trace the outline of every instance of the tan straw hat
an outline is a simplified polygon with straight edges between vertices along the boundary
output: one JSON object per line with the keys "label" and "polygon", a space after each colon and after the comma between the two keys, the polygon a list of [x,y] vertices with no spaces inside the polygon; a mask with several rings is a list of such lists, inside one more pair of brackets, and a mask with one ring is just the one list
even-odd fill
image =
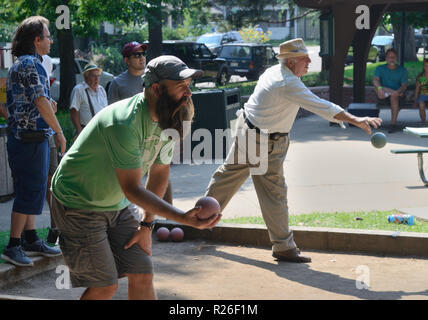
{"label": "tan straw hat", "polygon": [[94,64],[92,64],[88,63],[84,68],[82,71],[82,74],[84,74],[89,71],[94,70],[100,70],[98,71],[102,72],[102,68],[100,68]]}
{"label": "tan straw hat", "polygon": [[278,55],[277,54],[277,59],[290,58],[300,57],[304,56],[308,56],[308,52],[303,40],[304,39],[298,38],[297,39],[293,39],[280,44],[280,51]]}

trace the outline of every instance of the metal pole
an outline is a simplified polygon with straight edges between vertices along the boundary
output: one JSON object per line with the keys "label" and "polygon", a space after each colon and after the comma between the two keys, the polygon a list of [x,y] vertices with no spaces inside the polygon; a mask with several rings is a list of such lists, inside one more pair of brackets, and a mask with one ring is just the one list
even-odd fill
{"label": "metal pole", "polygon": [[400,54],[400,65],[403,66],[404,66],[404,62],[405,46],[405,37],[406,27],[406,14],[403,10],[402,15],[402,21],[401,25],[402,25],[401,31],[402,29],[401,35]]}
{"label": "metal pole", "polygon": [[[428,42],[427,44],[427,39],[423,33],[422,32],[423,40],[423,60],[425,60],[426,56],[427,48]],[[428,35],[427,36],[428,38]]]}
{"label": "metal pole", "polygon": [[303,21],[304,25],[304,40],[308,39],[307,38],[307,20],[305,15],[304,19],[304,23]]}

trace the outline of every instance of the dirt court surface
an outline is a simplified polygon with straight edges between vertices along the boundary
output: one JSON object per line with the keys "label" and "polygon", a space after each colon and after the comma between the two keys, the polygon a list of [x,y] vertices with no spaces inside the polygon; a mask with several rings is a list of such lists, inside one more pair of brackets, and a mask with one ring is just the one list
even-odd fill
{"label": "dirt court surface", "polygon": [[[311,264],[298,264],[275,261],[271,256],[271,250],[267,248],[236,246],[225,244],[201,241],[186,241],[179,243],[161,243],[153,240],[153,252],[155,268],[155,287],[159,299],[169,300],[173,299],[234,300],[247,299],[262,300],[267,299],[276,300],[327,299],[332,300],[357,299],[428,299],[428,259],[382,257],[341,253],[304,251],[313,258]],[[84,288],[56,289],[56,283],[60,274],[53,270],[48,272],[6,287],[0,288],[0,294],[52,299],[78,299],[83,292]],[[122,300],[127,298],[127,279],[120,279],[119,288],[113,299]],[[357,289],[365,286],[363,281],[371,287],[368,289]]]}

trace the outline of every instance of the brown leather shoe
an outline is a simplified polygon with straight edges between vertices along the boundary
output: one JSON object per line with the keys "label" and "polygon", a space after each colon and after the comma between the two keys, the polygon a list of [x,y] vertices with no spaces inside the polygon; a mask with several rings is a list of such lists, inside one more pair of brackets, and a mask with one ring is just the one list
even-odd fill
{"label": "brown leather shoe", "polygon": [[295,248],[288,250],[275,252],[271,255],[279,261],[283,261],[299,263],[307,263],[311,262],[311,258],[307,256],[300,255],[300,250],[296,248]]}

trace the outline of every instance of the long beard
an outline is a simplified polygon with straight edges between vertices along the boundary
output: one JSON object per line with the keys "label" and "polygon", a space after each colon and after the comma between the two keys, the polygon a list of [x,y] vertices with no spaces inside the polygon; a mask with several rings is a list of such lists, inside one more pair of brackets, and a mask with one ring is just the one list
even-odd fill
{"label": "long beard", "polygon": [[191,121],[194,113],[192,101],[190,97],[184,97],[177,101],[172,98],[167,92],[166,88],[164,86],[162,89],[162,93],[158,100],[156,104],[156,113],[158,117],[158,123],[162,130],[169,129],[174,129],[178,131],[181,138],[183,135],[183,121]]}

